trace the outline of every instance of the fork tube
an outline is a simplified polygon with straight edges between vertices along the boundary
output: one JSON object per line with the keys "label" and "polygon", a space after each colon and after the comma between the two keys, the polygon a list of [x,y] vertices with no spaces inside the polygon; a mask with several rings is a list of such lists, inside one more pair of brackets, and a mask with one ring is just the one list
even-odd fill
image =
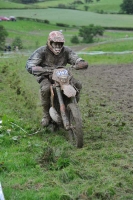
{"label": "fork tube", "polygon": [[50,98],[52,107],[54,107],[54,94],[52,84],[50,87],[51,97]]}
{"label": "fork tube", "polygon": [[61,88],[60,87],[56,87],[56,90],[59,102],[60,106],[60,110],[63,122],[65,129],[68,130],[69,128],[69,121],[65,111],[65,107],[62,96],[61,92]]}

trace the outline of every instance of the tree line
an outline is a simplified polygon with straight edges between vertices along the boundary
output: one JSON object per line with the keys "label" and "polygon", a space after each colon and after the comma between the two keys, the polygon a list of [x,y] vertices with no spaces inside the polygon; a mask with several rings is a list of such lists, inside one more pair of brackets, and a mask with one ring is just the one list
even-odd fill
{"label": "tree line", "polygon": [[40,2],[39,0],[9,0],[12,2],[17,3],[28,4]]}

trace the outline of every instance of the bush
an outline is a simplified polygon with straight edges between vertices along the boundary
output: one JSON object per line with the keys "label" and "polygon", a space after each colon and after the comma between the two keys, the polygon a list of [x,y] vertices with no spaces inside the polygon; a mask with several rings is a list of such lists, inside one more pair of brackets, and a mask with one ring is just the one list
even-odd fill
{"label": "bush", "polygon": [[79,31],[79,37],[80,35],[83,39],[83,42],[88,43],[92,43],[95,36],[96,37],[98,35],[103,35],[104,31],[104,28],[100,26],[95,26],[92,24],[91,23],[88,27],[84,27],[86,26],[80,28]]}
{"label": "bush", "polygon": [[44,20],[44,23],[49,24],[50,23],[49,20]]}
{"label": "bush", "polygon": [[104,32],[104,28],[100,26],[95,26],[96,34],[102,36]]}
{"label": "bush", "polygon": [[57,26],[65,27],[69,27],[69,25],[68,24],[60,23],[56,23]]}
{"label": "bush", "polygon": [[88,11],[89,7],[90,6],[84,6],[85,11]]}
{"label": "bush", "polygon": [[4,49],[6,37],[8,36],[8,34],[5,28],[3,27],[5,26],[0,25],[0,50],[3,50]]}
{"label": "bush", "polygon": [[79,40],[77,36],[73,36],[70,41],[72,42],[70,43],[78,44],[79,42]]}
{"label": "bush", "polygon": [[14,50],[17,46],[19,48],[17,49],[22,49],[23,48],[22,41],[20,37],[16,37],[12,43],[12,46]]}
{"label": "bush", "polygon": [[75,0],[75,1],[71,3],[73,4],[85,4],[83,2],[79,0]]}
{"label": "bush", "polygon": [[129,14],[133,14],[133,0],[123,0],[123,2],[120,6],[121,9],[124,13]]}
{"label": "bush", "polygon": [[46,19],[44,20],[38,19],[34,18],[36,19],[32,18],[20,17],[16,17],[20,20],[33,21],[43,23],[50,24],[50,21]]}
{"label": "bush", "polygon": [[61,8],[65,8],[67,7],[63,4],[58,4],[58,7]]}

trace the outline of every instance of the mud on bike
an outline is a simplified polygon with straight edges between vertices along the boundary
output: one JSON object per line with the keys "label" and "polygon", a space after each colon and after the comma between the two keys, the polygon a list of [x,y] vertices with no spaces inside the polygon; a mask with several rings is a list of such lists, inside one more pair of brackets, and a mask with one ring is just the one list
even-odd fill
{"label": "mud on bike", "polygon": [[33,67],[34,73],[35,75],[42,74],[46,75],[50,75],[52,79],[52,82],[50,88],[50,94],[51,92],[50,99],[50,107],[49,112],[51,119],[51,125],[52,123],[54,127],[63,127],[68,133],[68,137],[71,143],[78,148],[82,148],[83,146],[83,137],[82,122],[81,115],[77,101],[77,95],[78,91],[76,87],[74,85],[71,80],[72,79],[72,75],[71,74],[67,68],[60,66],[62,67],[57,67],[56,69],[52,69],[39,67]]}

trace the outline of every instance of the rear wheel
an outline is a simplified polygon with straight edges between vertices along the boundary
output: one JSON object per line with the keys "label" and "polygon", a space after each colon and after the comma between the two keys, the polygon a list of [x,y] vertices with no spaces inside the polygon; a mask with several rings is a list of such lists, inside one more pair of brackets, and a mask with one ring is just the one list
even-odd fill
{"label": "rear wheel", "polygon": [[67,108],[68,112],[69,124],[70,122],[71,129],[69,131],[69,138],[71,143],[75,146],[79,148],[82,148],[83,146],[83,135],[82,126],[82,122],[79,109],[77,105],[73,103],[69,103],[71,104],[68,104]]}

